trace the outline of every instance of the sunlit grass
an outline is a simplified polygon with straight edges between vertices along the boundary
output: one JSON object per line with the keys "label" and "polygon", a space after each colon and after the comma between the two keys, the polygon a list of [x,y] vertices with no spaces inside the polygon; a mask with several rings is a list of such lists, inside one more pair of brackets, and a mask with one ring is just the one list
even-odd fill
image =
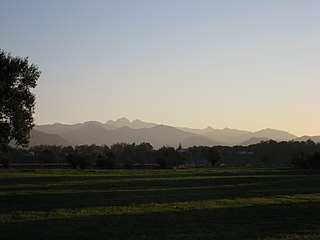
{"label": "sunlit grass", "polygon": [[320,193],[318,194],[311,194],[287,196],[278,196],[266,198],[261,197],[259,198],[248,198],[226,199],[199,201],[178,202],[166,203],[133,204],[126,206],[111,206],[105,207],[65,209],[59,209],[51,211],[14,211],[9,214],[0,214],[0,223],[5,223],[21,221],[26,221],[50,219],[85,217],[111,215],[136,214],[146,213],[169,212],[191,210],[203,210],[227,208],[235,208],[261,206],[268,205],[301,203],[316,202],[314,203],[320,202]]}

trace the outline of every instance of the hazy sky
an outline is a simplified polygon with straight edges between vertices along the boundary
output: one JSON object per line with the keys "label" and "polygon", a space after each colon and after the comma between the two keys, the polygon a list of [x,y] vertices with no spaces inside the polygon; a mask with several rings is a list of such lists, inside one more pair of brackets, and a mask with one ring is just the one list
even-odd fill
{"label": "hazy sky", "polygon": [[227,127],[250,130],[258,130],[264,128],[274,128],[286,130],[298,135],[320,135],[320,0],[302,0],[220,0],[144,0],[85,1],[75,0],[35,1],[1,0],[0,5],[0,47],[16,56],[29,56],[30,61],[38,65],[42,73],[35,91],[37,98],[35,119],[37,124],[60,122],[69,123],[83,122],[89,120],[105,121],[125,116],[131,120],[138,119],[171,125],[201,128],[210,125],[215,128]]}

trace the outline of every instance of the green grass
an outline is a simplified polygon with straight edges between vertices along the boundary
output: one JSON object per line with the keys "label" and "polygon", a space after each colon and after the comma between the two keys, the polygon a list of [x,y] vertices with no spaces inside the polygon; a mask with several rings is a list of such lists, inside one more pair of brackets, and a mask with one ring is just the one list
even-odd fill
{"label": "green grass", "polygon": [[219,169],[165,170],[126,170],[104,171],[40,170],[21,171],[16,170],[0,171],[0,239],[151,239],[184,239],[264,239],[268,240],[277,239],[320,239],[320,172],[300,171],[289,169]]}

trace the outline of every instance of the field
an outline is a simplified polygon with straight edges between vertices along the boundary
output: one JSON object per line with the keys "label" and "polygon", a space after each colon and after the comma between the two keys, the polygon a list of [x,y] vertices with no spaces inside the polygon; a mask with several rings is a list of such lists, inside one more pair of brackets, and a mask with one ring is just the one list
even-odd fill
{"label": "field", "polygon": [[289,169],[224,169],[164,170],[124,170],[102,171],[48,170],[0,170],[0,239],[117,239],[148,239],[152,240],[177,239],[229,239],[320,239],[320,172],[310,171],[300,171]]}

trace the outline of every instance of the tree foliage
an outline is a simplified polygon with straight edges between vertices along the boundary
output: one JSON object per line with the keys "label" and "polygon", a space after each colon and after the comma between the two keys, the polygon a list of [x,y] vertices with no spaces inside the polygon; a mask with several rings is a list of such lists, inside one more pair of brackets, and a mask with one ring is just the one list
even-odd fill
{"label": "tree foliage", "polygon": [[90,164],[90,163],[87,158],[83,155],[79,154],[70,154],[65,157],[65,161],[73,168],[75,169],[79,168],[82,169],[86,169]]}
{"label": "tree foliage", "polygon": [[195,146],[179,150],[169,146],[153,149],[152,145],[148,143],[133,144],[121,143],[114,144],[110,147],[105,145],[101,146],[94,145],[66,146],[55,146],[43,145],[30,147],[29,149],[21,148],[14,149],[6,156],[2,158],[3,166],[8,165],[9,162],[15,164],[26,164],[55,163],[63,165],[67,163],[74,168],[87,168],[87,167],[108,169],[113,168],[117,169],[122,168],[141,168],[146,167],[170,169],[174,169],[186,167],[208,167],[213,165],[218,166],[241,167],[249,166],[256,167],[294,166],[298,168],[307,169],[320,169],[320,143],[315,143],[311,141],[303,142],[280,142],[268,141],[248,146],[217,146],[213,147],[203,146]]}
{"label": "tree foliage", "polygon": [[212,166],[215,166],[216,163],[222,159],[222,155],[218,148],[214,147],[212,147],[208,150],[208,154],[207,157],[210,162],[211,162]]}
{"label": "tree foliage", "polygon": [[34,125],[33,115],[35,106],[35,95],[30,90],[36,87],[37,80],[41,76],[37,66],[33,64],[29,64],[28,58],[14,57],[0,49],[0,152],[3,152],[7,151],[10,141],[14,140],[17,145],[27,145],[29,141],[29,137],[30,131]]}
{"label": "tree foliage", "polygon": [[297,154],[293,157],[292,162],[293,166],[298,168],[305,169],[320,169],[320,152],[316,152],[313,154],[307,155],[307,156],[302,152],[298,154]]}
{"label": "tree foliage", "polygon": [[163,146],[159,150],[158,149],[156,154],[157,156],[156,160],[160,167],[164,169],[173,169],[183,165],[187,162],[187,159],[184,153],[180,153],[177,149],[176,151],[173,147],[167,147]]}
{"label": "tree foliage", "polygon": [[56,161],[56,157],[53,151],[46,149],[44,150],[40,153],[40,159],[39,159],[41,163],[55,163]]}
{"label": "tree foliage", "polygon": [[97,167],[103,169],[113,169],[115,167],[116,163],[114,156],[112,152],[110,152],[105,155],[100,155],[97,157],[96,164]]}

